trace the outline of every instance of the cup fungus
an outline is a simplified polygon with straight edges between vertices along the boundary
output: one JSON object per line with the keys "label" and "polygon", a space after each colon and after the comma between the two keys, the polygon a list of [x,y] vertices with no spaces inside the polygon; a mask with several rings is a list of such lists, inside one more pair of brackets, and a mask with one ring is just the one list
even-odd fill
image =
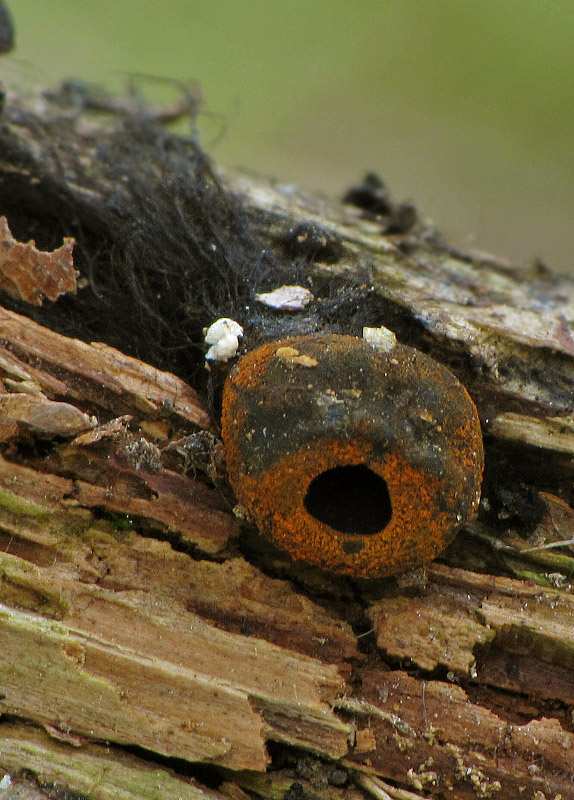
{"label": "cup fungus", "polygon": [[345,335],[308,335],[265,344],[244,356],[228,377],[224,390],[222,428],[229,477],[237,497],[261,531],[295,559],[302,559],[324,569],[365,578],[398,574],[433,559],[450,541],[463,523],[473,517],[478,507],[483,463],[483,446],[477,410],[464,387],[448,369],[416,349],[398,344],[391,333],[384,343]]}

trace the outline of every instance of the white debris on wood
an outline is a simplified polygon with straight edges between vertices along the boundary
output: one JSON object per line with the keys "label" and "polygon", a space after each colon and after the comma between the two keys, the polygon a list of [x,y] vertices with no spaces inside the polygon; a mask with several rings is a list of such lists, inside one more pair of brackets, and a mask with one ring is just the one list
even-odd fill
{"label": "white debris on wood", "polygon": [[204,329],[205,341],[207,344],[211,345],[205,356],[206,360],[226,362],[237,354],[239,343],[239,338],[243,336],[243,328],[235,321],[229,318],[220,318],[211,325],[208,329]]}
{"label": "white debris on wood", "polygon": [[313,299],[313,295],[310,290],[298,285],[284,285],[270,292],[256,294],[255,299],[259,302],[269,307],[281,310],[295,311],[305,308]]}
{"label": "white debris on wood", "polygon": [[377,328],[371,327],[363,327],[363,338],[373,347],[380,352],[389,352],[397,346],[397,340],[395,334],[390,330],[382,326]]}

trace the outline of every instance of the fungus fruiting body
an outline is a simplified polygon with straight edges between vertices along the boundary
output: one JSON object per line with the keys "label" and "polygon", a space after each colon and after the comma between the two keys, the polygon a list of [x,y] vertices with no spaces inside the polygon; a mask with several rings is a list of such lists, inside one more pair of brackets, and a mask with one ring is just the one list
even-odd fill
{"label": "fungus fruiting body", "polygon": [[244,356],[228,377],[224,391],[222,425],[228,471],[235,493],[261,531],[292,556],[328,570],[363,577],[394,575],[430,561],[448,544],[463,523],[473,517],[478,507],[483,463],[482,437],[476,409],[465,388],[447,368],[415,349],[398,344],[390,335],[383,344],[347,335],[316,334],[267,343]]}

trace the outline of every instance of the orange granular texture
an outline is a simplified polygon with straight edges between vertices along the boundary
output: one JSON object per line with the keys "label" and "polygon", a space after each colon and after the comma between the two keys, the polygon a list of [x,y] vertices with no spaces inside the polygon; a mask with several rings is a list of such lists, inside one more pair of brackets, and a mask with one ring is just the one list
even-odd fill
{"label": "orange granular texture", "polygon": [[257,386],[272,362],[271,356],[277,351],[279,345],[275,342],[262,346],[244,356],[234,370],[232,376],[235,389],[238,390],[251,389]]}
{"label": "orange granular texture", "polygon": [[[368,442],[354,440],[349,442],[321,441],[310,451],[287,456],[275,464],[273,468],[257,478],[244,476],[239,490],[241,502],[249,508],[259,526],[282,548],[288,551],[293,558],[307,560],[324,568],[364,577],[396,574],[435,557],[453,537],[456,528],[449,514],[437,511],[437,500],[444,489],[439,479],[411,466],[398,454],[392,453],[382,462],[372,462],[369,456],[370,446]],[[303,503],[307,486],[315,476],[334,466],[364,463],[387,482],[393,505],[391,521],[380,533],[359,537],[364,545],[359,553],[347,554],[343,546],[350,540],[349,534],[341,533],[318,521],[308,513]]]}
{"label": "orange granular texture", "polygon": [[[308,347],[314,358],[336,359],[342,347],[364,349],[364,342],[344,336],[323,337],[319,336],[274,342],[256,349],[244,357],[229,379],[223,398],[222,433],[225,443],[229,476],[236,494],[260,529],[295,559],[302,559],[326,569],[364,577],[398,574],[432,559],[450,542],[460,525],[475,514],[478,506],[483,465],[482,438],[476,410],[468,393],[447,370],[416,351],[400,346],[393,351],[395,362],[420,382],[433,384],[444,395],[444,406],[465,422],[444,436],[444,458],[440,474],[414,466],[403,453],[413,450],[413,441],[406,447],[399,441],[383,456],[374,457],[369,425],[358,426],[351,435],[344,429],[340,438],[327,438],[317,429],[297,451],[278,448],[271,466],[262,471],[255,454],[249,454],[249,438],[257,419],[252,403],[272,407],[278,396],[284,398],[286,385],[291,385],[289,372],[279,372],[283,384],[267,375],[279,346]],[[304,502],[307,489],[314,478],[333,467],[363,464],[383,478],[389,491],[392,509],[390,521],[382,530],[373,534],[356,534],[343,533],[316,519],[308,512]],[[385,365],[380,376],[369,373],[371,380],[381,381],[380,391],[384,392]],[[308,390],[332,392],[330,383],[321,388],[310,382]],[[302,389],[297,375],[293,372],[293,384]],[[249,463],[243,463],[242,447]],[[348,390],[342,377],[342,392]]]}

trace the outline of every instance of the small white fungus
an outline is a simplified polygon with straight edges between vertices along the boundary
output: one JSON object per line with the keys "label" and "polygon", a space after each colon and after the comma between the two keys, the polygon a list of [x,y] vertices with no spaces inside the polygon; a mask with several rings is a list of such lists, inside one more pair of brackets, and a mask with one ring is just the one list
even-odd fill
{"label": "small white fungus", "polygon": [[270,292],[257,294],[254,297],[259,302],[272,308],[291,311],[304,309],[313,299],[313,294],[306,288],[296,285],[284,285]]}
{"label": "small white fungus", "polygon": [[239,339],[243,334],[243,328],[235,321],[229,318],[220,318],[211,325],[208,329],[204,329],[205,341],[207,344],[211,345],[205,356],[206,360],[218,361],[222,361],[226,362],[236,355],[239,345]]}
{"label": "small white fungus", "polygon": [[232,334],[238,337],[243,337],[243,328],[235,320],[228,318],[219,318],[206,329],[204,329],[205,339],[204,339],[207,344],[213,345],[218,343],[225,335]]}

